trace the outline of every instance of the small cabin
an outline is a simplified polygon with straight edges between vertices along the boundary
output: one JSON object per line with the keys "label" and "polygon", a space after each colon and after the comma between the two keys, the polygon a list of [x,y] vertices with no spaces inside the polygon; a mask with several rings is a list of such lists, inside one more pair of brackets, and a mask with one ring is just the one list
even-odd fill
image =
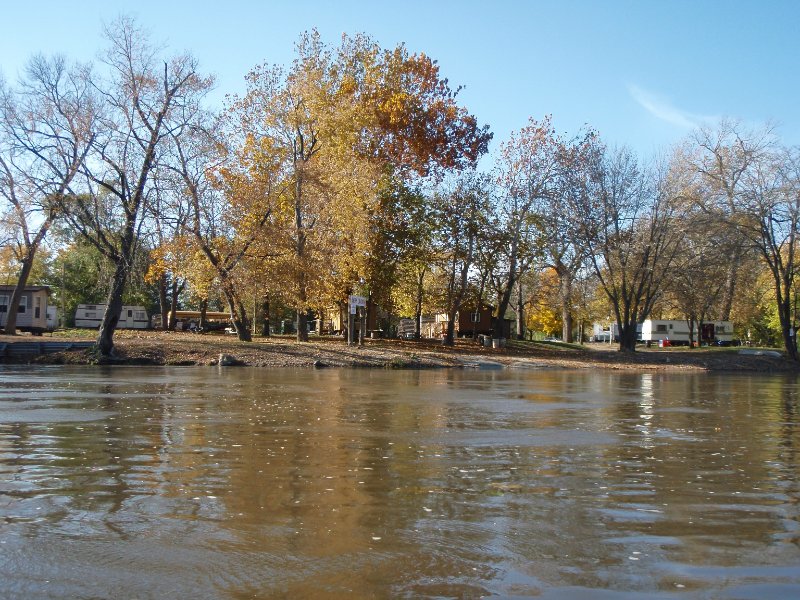
{"label": "small cabin", "polygon": [[[477,311],[472,305],[462,305],[456,316],[455,332],[458,337],[469,337],[475,335],[490,335],[495,338],[510,338],[514,320],[507,318],[502,319],[501,331],[495,333],[492,328],[492,316],[495,309],[490,305],[481,303]],[[449,316],[445,313],[435,314],[435,324],[434,337],[439,337],[445,334]]]}
{"label": "small cabin", "polygon": [[[16,328],[20,331],[28,331],[35,335],[39,335],[48,330],[47,317],[48,303],[51,289],[47,286],[31,286],[25,287],[20,299],[17,315]],[[5,327],[11,298],[16,286],[3,284],[0,288],[0,327]]]}

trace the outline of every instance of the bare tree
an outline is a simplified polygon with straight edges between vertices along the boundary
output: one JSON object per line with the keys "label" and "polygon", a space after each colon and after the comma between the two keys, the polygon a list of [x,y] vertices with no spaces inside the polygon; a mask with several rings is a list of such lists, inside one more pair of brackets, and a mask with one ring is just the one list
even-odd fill
{"label": "bare tree", "polygon": [[738,230],[758,251],[772,276],[776,301],[784,345],[791,359],[797,361],[798,353],[795,332],[797,327],[793,294],[797,266],[796,261],[797,244],[800,231],[800,149],[778,150],[763,156],[749,169],[744,182],[744,192],[741,197],[740,216],[734,223]]}
{"label": "bare tree", "polygon": [[490,279],[497,295],[497,304],[494,319],[494,329],[499,332],[517,280],[532,266],[537,257],[537,243],[545,231],[541,219],[542,207],[548,205],[556,196],[555,190],[559,175],[562,149],[562,141],[555,133],[549,116],[539,122],[531,119],[528,125],[513,135],[509,141],[503,145],[500,160],[498,181],[503,191],[496,210],[497,226],[493,228],[497,242],[496,265],[492,270]]}
{"label": "bare tree", "polygon": [[445,345],[454,345],[455,325],[457,316],[468,288],[469,278],[475,259],[475,251],[477,240],[488,211],[488,193],[486,187],[486,181],[471,171],[462,176],[452,188],[436,195],[433,200],[433,211],[434,221],[438,226],[434,234],[434,243],[437,267],[443,276],[444,285],[440,302],[448,317],[444,340]]}
{"label": "bare tree", "polygon": [[140,240],[140,233],[145,214],[144,207],[152,190],[150,176],[161,158],[160,149],[171,139],[185,130],[196,113],[197,104],[212,84],[212,79],[199,75],[196,60],[188,55],[177,55],[163,62],[159,57],[157,49],[149,44],[147,35],[129,18],[121,18],[106,27],[105,33],[110,45],[103,59],[108,78],[91,77],[91,83],[100,95],[103,103],[97,133],[81,170],[85,186],[84,193],[63,200],[63,208],[71,225],[116,266],[106,304],[107,308],[97,337],[97,347],[102,356],[113,354],[113,338],[120,316],[123,294]]}
{"label": "bare tree", "polygon": [[669,189],[667,177],[663,170],[642,171],[630,151],[624,149],[611,152],[597,146],[590,178],[570,196],[569,200],[575,217],[576,233],[585,243],[592,268],[612,306],[620,332],[620,351],[635,351],[637,323],[647,318],[664,285],[679,249],[682,232],[673,227],[676,206],[673,191]]}
{"label": "bare tree", "polygon": [[[723,119],[716,126],[700,128],[694,135],[692,140],[696,151],[689,159],[699,177],[700,207],[715,218],[720,225],[728,225],[728,234],[733,237],[742,233],[736,222],[746,193],[745,184],[751,171],[774,141],[771,128],[750,129],[735,120]],[[735,294],[738,273],[746,252],[752,248],[740,236],[731,247],[725,271],[725,283],[721,298],[719,313],[719,320],[729,320]]]}
{"label": "bare tree", "polygon": [[81,167],[94,136],[95,108],[95,95],[85,76],[87,68],[79,66],[68,67],[63,57],[46,58],[38,55],[29,62],[24,77],[13,91],[0,82],[0,195],[6,202],[7,210],[3,219],[14,232],[14,242],[21,269],[9,303],[4,332],[15,335],[19,302],[29,277],[35,256],[55,220],[60,216],[61,200],[70,194],[70,187]]}

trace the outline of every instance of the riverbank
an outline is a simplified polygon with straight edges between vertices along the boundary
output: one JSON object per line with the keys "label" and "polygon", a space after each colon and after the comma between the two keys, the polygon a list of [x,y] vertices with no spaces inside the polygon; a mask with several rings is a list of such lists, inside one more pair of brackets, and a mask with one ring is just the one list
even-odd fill
{"label": "riverbank", "polygon": [[[634,353],[622,353],[607,345],[587,344],[583,346],[544,342],[510,342],[507,347],[500,349],[482,347],[471,340],[458,340],[454,347],[449,348],[434,340],[365,340],[364,346],[348,346],[339,338],[313,338],[307,343],[298,343],[292,337],[275,336],[244,343],[231,336],[152,331],[120,331],[115,335],[116,365],[217,365],[221,355],[230,356],[233,363],[244,366],[305,368],[322,367],[412,368],[597,368],[612,369],[771,372],[800,372],[798,364],[779,356],[739,353],[738,349],[642,349]],[[9,355],[0,356],[0,362],[44,364],[98,364],[98,359],[92,349],[78,348],[16,358]],[[36,338],[28,336],[0,336],[0,344],[43,342],[85,342],[93,340],[93,332],[74,330]]]}

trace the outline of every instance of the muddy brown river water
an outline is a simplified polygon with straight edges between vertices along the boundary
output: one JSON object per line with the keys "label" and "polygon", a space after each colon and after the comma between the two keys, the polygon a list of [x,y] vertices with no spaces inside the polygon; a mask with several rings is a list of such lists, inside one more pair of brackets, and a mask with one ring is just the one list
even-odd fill
{"label": "muddy brown river water", "polygon": [[190,368],[0,367],[0,597],[9,599],[314,598],[672,598],[800,598],[800,415],[798,379],[776,376],[652,374],[605,371],[478,371],[289,370]]}

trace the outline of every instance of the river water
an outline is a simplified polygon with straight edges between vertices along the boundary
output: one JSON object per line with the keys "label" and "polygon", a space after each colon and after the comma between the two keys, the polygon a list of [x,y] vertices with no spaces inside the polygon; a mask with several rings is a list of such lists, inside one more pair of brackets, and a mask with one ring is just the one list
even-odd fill
{"label": "river water", "polygon": [[0,598],[211,598],[628,598],[800,598],[800,423],[797,379],[775,376],[652,374],[600,371],[463,371],[289,370],[193,368],[0,367]]}

